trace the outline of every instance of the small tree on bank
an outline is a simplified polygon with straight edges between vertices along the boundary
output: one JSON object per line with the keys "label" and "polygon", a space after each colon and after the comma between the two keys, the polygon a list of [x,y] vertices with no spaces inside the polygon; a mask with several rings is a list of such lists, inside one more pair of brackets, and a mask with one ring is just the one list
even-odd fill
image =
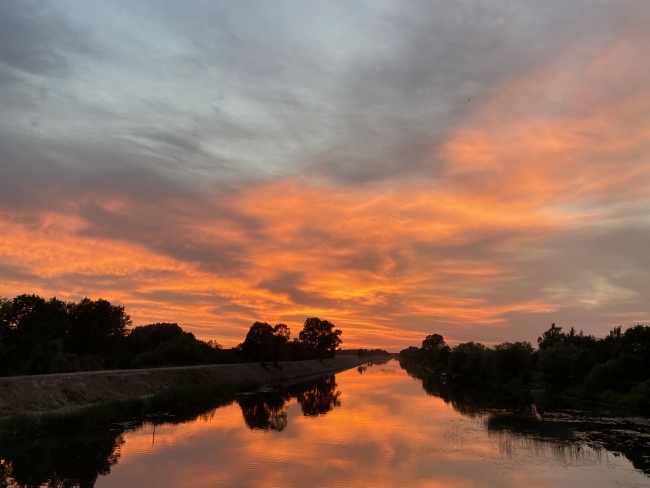
{"label": "small tree on bank", "polygon": [[320,358],[329,358],[335,356],[337,347],[343,342],[340,338],[342,331],[338,329],[334,329],[334,325],[326,320],[321,320],[315,317],[306,319],[303,330],[299,334],[300,340],[314,347],[319,353]]}

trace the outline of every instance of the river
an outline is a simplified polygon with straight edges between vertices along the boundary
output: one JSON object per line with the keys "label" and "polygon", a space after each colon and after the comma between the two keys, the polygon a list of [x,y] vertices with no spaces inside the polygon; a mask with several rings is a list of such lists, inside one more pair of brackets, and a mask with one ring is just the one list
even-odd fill
{"label": "river", "polygon": [[43,435],[38,438],[0,441],[0,470],[6,486],[35,486],[160,487],[334,487],[338,486],[373,487],[615,487],[650,486],[650,423],[647,419],[614,417],[566,407],[550,407],[542,400],[526,404],[510,405],[490,401],[410,376],[394,359],[277,390],[239,396],[232,402],[189,417],[158,416],[150,419],[109,425],[95,431],[71,432],[64,437]]}

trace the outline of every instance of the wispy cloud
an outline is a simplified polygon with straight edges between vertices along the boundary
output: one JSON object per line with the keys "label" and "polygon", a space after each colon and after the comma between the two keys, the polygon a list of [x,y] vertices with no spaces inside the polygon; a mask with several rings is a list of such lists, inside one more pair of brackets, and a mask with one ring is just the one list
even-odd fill
{"label": "wispy cloud", "polygon": [[525,7],[479,0],[437,4],[373,3],[369,5],[288,3],[275,7],[238,3],[177,9],[173,4],[64,4],[46,15],[41,3],[7,2],[0,9],[0,25],[24,25],[0,54],[0,218],[0,295],[34,292],[71,299],[99,295],[126,305],[137,323],[169,320],[228,345],[238,343],[252,320],[283,321],[297,328],[306,316],[323,315],[345,329],[346,344],[402,347],[435,330],[452,340],[532,340],[552,321],[600,334],[615,324],[649,320],[650,168],[650,64],[646,60],[650,39],[640,19],[650,15],[650,6],[636,1],[570,4],[554,2]]}

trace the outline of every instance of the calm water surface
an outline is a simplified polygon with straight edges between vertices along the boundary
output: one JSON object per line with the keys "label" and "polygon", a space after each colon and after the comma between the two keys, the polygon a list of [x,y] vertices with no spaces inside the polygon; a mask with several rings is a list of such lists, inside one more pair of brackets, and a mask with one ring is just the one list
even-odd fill
{"label": "calm water surface", "polygon": [[625,487],[650,486],[650,426],[647,420],[597,417],[573,411],[544,411],[539,405],[496,409],[410,376],[393,360],[282,390],[243,396],[231,403],[189,420],[159,418],[155,427],[152,423],[113,426],[99,434],[77,433],[69,439],[40,439],[35,446],[0,448],[7,486],[12,486],[12,480],[37,486],[48,476],[54,486],[71,486],[70,481],[86,486],[111,487],[197,487],[220,486],[266,487],[350,486],[559,487]]}

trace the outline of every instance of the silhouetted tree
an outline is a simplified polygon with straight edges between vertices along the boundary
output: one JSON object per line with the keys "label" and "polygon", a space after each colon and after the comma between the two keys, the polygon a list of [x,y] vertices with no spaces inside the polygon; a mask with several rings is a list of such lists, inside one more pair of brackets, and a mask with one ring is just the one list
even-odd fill
{"label": "silhouetted tree", "polygon": [[433,334],[427,336],[422,342],[422,353],[424,354],[429,365],[433,367],[441,366],[446,364],[448,360],[450,349],[445,342],[443,336],[439,334]]}
{"label": "silhouetted tree", "polygon": [[265,322],[255,322],[249,330],[241,347],[242,352],[246,357],[256,361],[263,361],[272,360],[276,365],[278,360],[284,359],[287,355],[287,347],[290,337],[290,329],[284,324],[278,324],[273,327]]}
{"label": "silhouetted tree", "polygon": [[578,348],[572,344],[566,344],[562,342],[556,342],[549,346],[545,349],[540,351],[539,367],[547,384],[557,389],[564,388],[570,384],[574,376],[575,365],[579,354]]}
{"label": "silhouetted tree", "polygon": [[[436,333],[426,337],[421,348],[410,347],[401,351],[399,356],[401,364],[410,371],[418,371],[417,366],[429,371],[461,374],[462,383],[474,385],[504,385],[514,392],[526,386],[532,389],[547,389],[558,392],[569,388],[572,395],[579,393],[605,401],[619,403],[638,409],[650,412],[650,325],[637,325],[624,331],[619,327],[613,328],[607,336],[600,339],[572,328],[566,333],[554,323],[538,339],[539,350],[535,350],[529,342],[504,343],[489,347],[479,343],[471,342],[460,344],[448,350],[448,361],[438,360],[445,347],[443,337]],[[426,381],[436,384],[436,378],[432,377]]]}
{"label": "silhouetted tree", "polygon": [[67,351],[76,354],[93,354],[112,353],[119,345],[121,340],[126,336],[128,329],[132,322],[130,317],[125,311],[123,306],[112,305],[109,301],[101,299],[95,300],[85,298],[78,303],[68,303],[68,315],[70,322],[70,328],[65,340],[65,347]]}
{"label": "silhouetted tree", "polygon": [[275,391],[260,394],[248,395],[239,397],[237,401],[241,409],[244,420],[247,426],[251,429],[282,431],[287,426],[287,415],[284,409],[287,398]]}
{"label": "silhouetted tree", "polygon": [[519,342],[511,343],[507,342],[494,346],[494,360],[495,376],[499,382],[504,383],[517,379],[521,381],[526,381],[530,380],[530,371],[534,365],[535,356],[535,352],[532,346],[529,342]]}
{"label": "silhouetted tree", "polygon": [[284,324],[281,323],[276,325],[273,328],[273,332],[274,336],[275,336],[282,339],[285,343],[289,341],[290,339],[290,330],[288,326]]}
{"label": "silhouetted tree", "polygon": [[306,319],[303,329],[299,334],[300,340],[312,346],[318,351],[321,358],[326,357],[334,357],[336,353],[336,349],[343,342],[340,338],[342,331],[338,329],[334,329],[334,325],[326,320],[321,320],[315,317]]}
{"label": "silhouetted tree", "polygon": [[296,395],[297,400],[300,404],[304,416],[313,416],[324,415],[336,407],[340,406],[340,402],[339,398],[342,393],[336,389],[337,387],[335,376],[334,375],[327,377],[321,377],[314,382],[312,387],[304,390]]}
{"label": "silhouetted tree", "polygon": [[488,377],[493,370],[493,351],[482,344],[471,341],[459,344],[451,350],[449,357],[449,372],[459,374],[461,374],[463,381],[479,381]]}
{"label": "silhouetted tree", "polygon": [[561,327],[556,327],[555,323],[552,323],[551,327],[546,331],[538,339],[538,346],[540,350],[546,349],[554,344],[558,342],[562,342],[564,335]]}
{"label": "silhouetted tree", "polygon": [[133,353],[137,354],[148,351],[153,351],[159,346],[166,342],[174,340],[183,336],[184,332],[182,328],[175,323],[156,323],[143,326],[138,326],[132,329],[128,336],[128,344]]}
{"label": "silhouetted tree", "polygon": [[48,373],[52,363],[56,356],[61,356],[63,347],[61,340],[69,333],[70,323],[66,308],[66,303],[54,298],[47,300],[35,295],[20,295],[9,301],[5,301],[2,306],[1,325],[4,357],[2,361],[4,368],[4,374],[9,367],[16,372],[23,373]]}
{"label": "silhouetted tree", "polygon": [[312,345],[300,340],[300,339],[295,338],[287,343],[286,350],[287,348],[287,358],[291,360],[304,360],[315,359],[319,358],[319,351],[314,347]]}
{"label": "silhouetted tree", "polygon": [[255,361],[260,361],[264,362],[270,355],[273,344],[273,327],[265,322],[255,322],[250,328],[242,345],[242,350],[245,355]]}

